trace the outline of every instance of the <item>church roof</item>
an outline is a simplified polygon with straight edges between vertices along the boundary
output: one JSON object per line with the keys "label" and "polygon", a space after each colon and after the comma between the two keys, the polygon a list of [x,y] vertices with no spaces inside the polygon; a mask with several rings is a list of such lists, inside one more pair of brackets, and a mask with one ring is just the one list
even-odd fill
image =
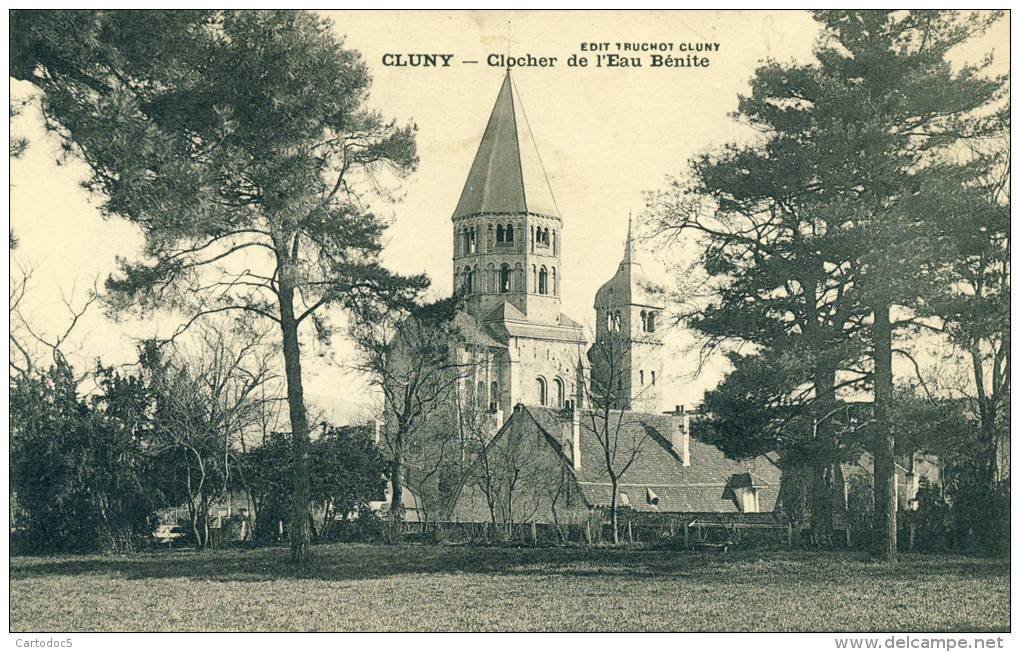
{"label": "church roof", "polygon": [[[613,411],[609,430],[618,442],[633,442],[631,450],[638,450],[634,461],[621,477],[619,491],[628,494],[630,506],[639,511],[692,512],[739,512],[733,491],[734,487],[749,486],[761,489],[760,499],[762,511],[772,511],[777,500],[781,474],[779,467],[765,455],[744,462],[729,459],[719,448],[689,436],[690,466],[683,466],[682,459],[671,443],[672,416],[628,411],[622,413]],[[601,461],[602,449],[596,432],[602,432],[601,415],[585,410],[580,415],[581,470],[575,470],[568,464],[588,504],[592,506],[605,506],[611,502],[611,485],[605,466]],[[571,418],[569,411],[522,405],[510,418],[530,417],[556,449],[567,457],[569,445],[559,443],[570,426]],[[621,444],[619,455],[623,457],[628,447]],[[647,499],[650,494],[658,499],[654,505]]]}
{"label": "church roof", "polygon": [[454,325],[463,341],[469,344],[480,346],[504,348],[505,344],[497,340],[493,336],[485,326],[467,312],[461,311],[454,317]]}
{"label": "church roof", "polygon": [[525,113],[508,69],[483,135],[454,214],[454,218],[483,213],[496,213],[509,214],[534,213],[559,217],[559,213]]}
{"label": "church roof", "polygon": [[645,273],[637,255],[637,248],[633,240],[631,226],[629,220],[627,237],[623,257],[614,276],[596,292],[594,305],[596,309],[603,307],[631,305],[639,305],[662,309],[659,300],[655,298],[649,290],[650,281]]}
{"label": "church roof", "polygon": [[533,322],[509,301],[504,301],[492,309],[482,320],[487,330],[493,338],[504,343],[511,337],[517,337],[572,342],[584,347],[587,343],[584,339],[582,327],[575,321],[560,312],[555,323],[546,324]]}
{"label": "church roof", "polygon": [[522,312],[511,303],[507,301],[504,301],[499,304],[486,315],[485,322],[517,321],[526,322],[527,318]]}

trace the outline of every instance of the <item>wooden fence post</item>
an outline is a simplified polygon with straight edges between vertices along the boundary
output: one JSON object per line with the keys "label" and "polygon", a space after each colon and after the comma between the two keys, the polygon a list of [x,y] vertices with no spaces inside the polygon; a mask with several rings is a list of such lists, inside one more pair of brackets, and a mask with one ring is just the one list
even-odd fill
{"label": "wooden fence post", "polygon": [[689,549],[690,545],[690,529],[689,524],[685,520],[684,527],[684,545],[685,549]]}
{"label": "wooden fence post", "polygon": [[792,548],[793,540],[793,530],[792,523],[787,523],[787,544],[788,548]]}
{"label": "wooden fence post", "polygon": [[592,539],[590,527],[590,521],[586,520],[584,524],[585,538],[585,542],[589,547],[592,543]]}
{"label": "wooden fence post", "polygon": [[530,527],[531,533],[531,541],[532,545],[537,545],[537,526],[535,521],[531,521]]}

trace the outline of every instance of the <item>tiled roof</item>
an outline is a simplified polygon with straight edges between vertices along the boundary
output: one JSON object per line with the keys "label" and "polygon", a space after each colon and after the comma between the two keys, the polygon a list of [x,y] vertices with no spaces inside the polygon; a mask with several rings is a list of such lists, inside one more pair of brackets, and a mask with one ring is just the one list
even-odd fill
{"label": "tiled roof", "polygon": [[534,213],[557,217],[559,213],[531,131],[508,69],[484,132],[453,216],[458,217],[487,213],[504,214]]}
{"label": "tiled roof", "polygon": [[[609,431],[604,428],[604,419],[587,410],[580,413],[581,469],[574,473],[590,505],[608,505],[611,500],[611,486],[604,462],[604,449],[597,434],[607,432],[618,442],[616,467],[622,469],[630,457],[630,451],[636,451],[633,461],[621,477],[620,493],[626,493],[631,507],[638,510],[678,512],[738,512],[732,489],[741,486],[759,487],[759,502],[763,511],[772,511],[777,500],[781,475],[778,467],[764,455],[745,462],[728,459],[720,450],[693,437],[689,437],[690,465],[684,467],[681,454],[671,445],[672,417],[667,415],[631,412],[611,412]],[[569,457],[570,412],[522,405],[519,413],[529,413],[550,438],[564,442],[563,453]],[[648,489],[658,498],[657,505],[649,504]]]}

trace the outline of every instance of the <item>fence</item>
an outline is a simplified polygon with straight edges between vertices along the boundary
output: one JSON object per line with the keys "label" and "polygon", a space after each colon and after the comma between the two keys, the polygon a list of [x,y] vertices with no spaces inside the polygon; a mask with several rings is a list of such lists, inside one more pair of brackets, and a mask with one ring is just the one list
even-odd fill
{"label": "fence", "polygon": [[[618,519],[619,535],[622,542],[648,546],[661,546],[690,548],[784,546],[793,546],[793,527],[787,522],[771,515],[669,514],[631,513],[620,514]],[[598,545],[612,541],[612,528],[601,513],[593,512],[588,518],[566,523],[521,523],[411,522],[402,524],[402,532],[408,540],[449,543],[513,544],[537,546],[562,545]]]}

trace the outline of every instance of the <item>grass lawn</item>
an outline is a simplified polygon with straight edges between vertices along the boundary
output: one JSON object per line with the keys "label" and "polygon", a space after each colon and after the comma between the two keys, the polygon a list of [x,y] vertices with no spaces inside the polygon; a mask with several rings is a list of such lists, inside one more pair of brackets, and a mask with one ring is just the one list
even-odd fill
{"label": "grass lawn", "polygon": [[880,565],[854,553],[750,551],[722,554],[598,549],[513,549],[455,546],[330,545],[313,548],[313,560],[303,568],[286,563],[287,549],[158,552],[126,557],[79,556],[21,557],[11,560],[11,631],[328,631],[339,630],[602,631],[1004,631],[1009,629],[1009,562],[961,557],[905,555],[898,565]]}

